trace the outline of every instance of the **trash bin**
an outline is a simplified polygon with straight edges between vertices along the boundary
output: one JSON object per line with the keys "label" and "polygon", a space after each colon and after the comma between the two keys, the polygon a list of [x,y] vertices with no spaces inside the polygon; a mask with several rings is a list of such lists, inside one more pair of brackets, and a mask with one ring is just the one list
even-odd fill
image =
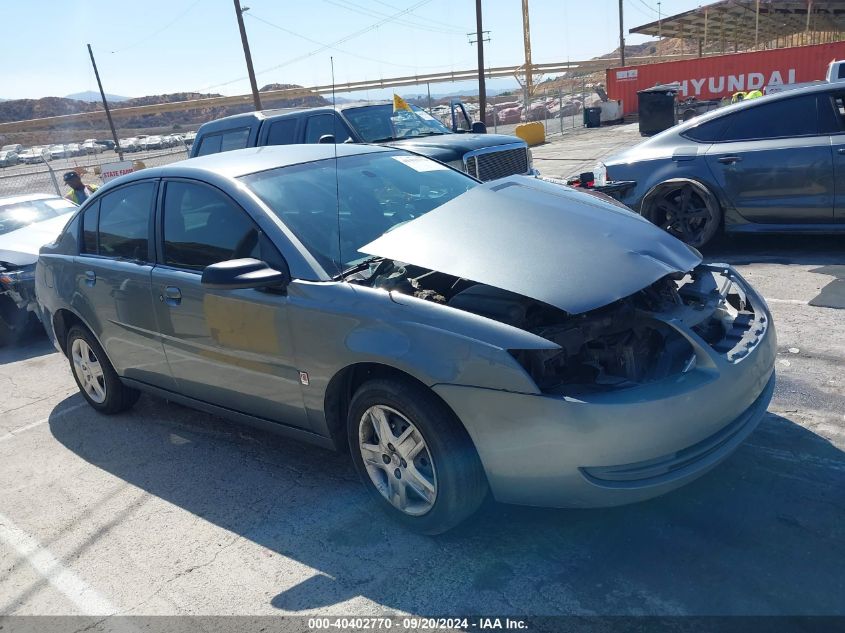
{"label": "trash bin", "polygon": [[584,126],[588,128],[596,128],[600,127],[601,121],[601,107],[589,107],[584,109]]}
{"label": "trash bin", "polygon": [[648,136],[658,133],[675,125],[676,121],[676,113],[675,106],[677,90],[674,86],[659,86],[638,91],[639,130],[641,135]]}

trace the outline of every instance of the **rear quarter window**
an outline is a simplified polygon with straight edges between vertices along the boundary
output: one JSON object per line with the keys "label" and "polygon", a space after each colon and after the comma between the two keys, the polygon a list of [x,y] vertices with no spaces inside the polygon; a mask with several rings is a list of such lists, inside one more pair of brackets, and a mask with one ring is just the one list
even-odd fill
{"label": "rear quarter window", "polygon": [[729,116],[722,116],[701,123],[690,128],[685,131],[681,135],[692,140],[704,143],[711,143],[720,141],[728,124]]}

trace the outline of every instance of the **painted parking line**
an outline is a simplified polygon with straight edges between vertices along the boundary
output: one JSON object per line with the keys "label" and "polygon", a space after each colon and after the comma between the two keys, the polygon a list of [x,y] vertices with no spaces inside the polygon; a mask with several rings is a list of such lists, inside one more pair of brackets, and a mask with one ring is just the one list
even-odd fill
{"label": "painted parking line", "polygon": [[809,305],[809,301],[805,300],[789,299],[784,299],[770,298],[766,297],[765,299],[767,303],[783,304],[802,305]]}
{"label": "painted parking line", "polygon": [[14,438],[25,431],[35,428],[48,422],[52,419],[56,419],[63,416],[68,413],[73,412],[87,405],[83,402],[64,409],[61,411],[45,418],[29,424],[11,430],[0,436],[0,442],[6,441]]}
{"label": "painted parking line", "polygon": [[[110,615],[118,612],[117,607],[77,575],[68,569],[48,550],[40,545],[37,540],[16,526],[5,514],[0,513],[0,540],[14,550],[47,582],[67,598],[85,615]],[[0,613],[10,613],[15,604],[0,605]]]}

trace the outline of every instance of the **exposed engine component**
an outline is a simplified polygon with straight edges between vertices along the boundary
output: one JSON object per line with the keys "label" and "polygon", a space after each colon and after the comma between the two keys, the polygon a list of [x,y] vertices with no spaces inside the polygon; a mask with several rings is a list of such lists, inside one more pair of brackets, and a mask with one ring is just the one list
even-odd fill
{"label": "exposed engine component", "polygon": [[511,350],[512,355],[525,369],[543,392],[566,395],[630,387],[664,378],[687,370],[696,364],[693,347],[685,337],[659,317],[669,315],[683,322],[720,353],[733,349],[748,329],[755,315],[747,311],[746,300],[741,291],[728,286],[718,287],[715,275],[708,271],[666,277],[636,293],[598,309],[576,315],[506,290],[387,260],[379,260],[350,281],[430,300],[505,323],[538,335],[558,345],[561,349],[539,350]]}

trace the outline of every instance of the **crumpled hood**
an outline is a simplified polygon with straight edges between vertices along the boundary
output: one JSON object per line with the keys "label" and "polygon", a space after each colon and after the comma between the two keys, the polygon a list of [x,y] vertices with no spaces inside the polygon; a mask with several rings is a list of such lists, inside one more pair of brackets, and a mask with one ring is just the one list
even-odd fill
{"label": "crumpled hood", "polygon": [[688,272],[702,261],[693,250],[633,212],[571,188],[524,176],[514,176],[480,185],[415,220],[399,226],[358,250],[363,253],[387,258],[497,287],[552,305],[572,314],[586,312],[630,295],[669,274]]}
{"label": "crumpled hood", "polygon": [[54,241],[74,214],[71,212],[46,220],[28,225],[0,236],[0,262],[6,262],[19,266],[26,266],[36,263],[41,246]]}

